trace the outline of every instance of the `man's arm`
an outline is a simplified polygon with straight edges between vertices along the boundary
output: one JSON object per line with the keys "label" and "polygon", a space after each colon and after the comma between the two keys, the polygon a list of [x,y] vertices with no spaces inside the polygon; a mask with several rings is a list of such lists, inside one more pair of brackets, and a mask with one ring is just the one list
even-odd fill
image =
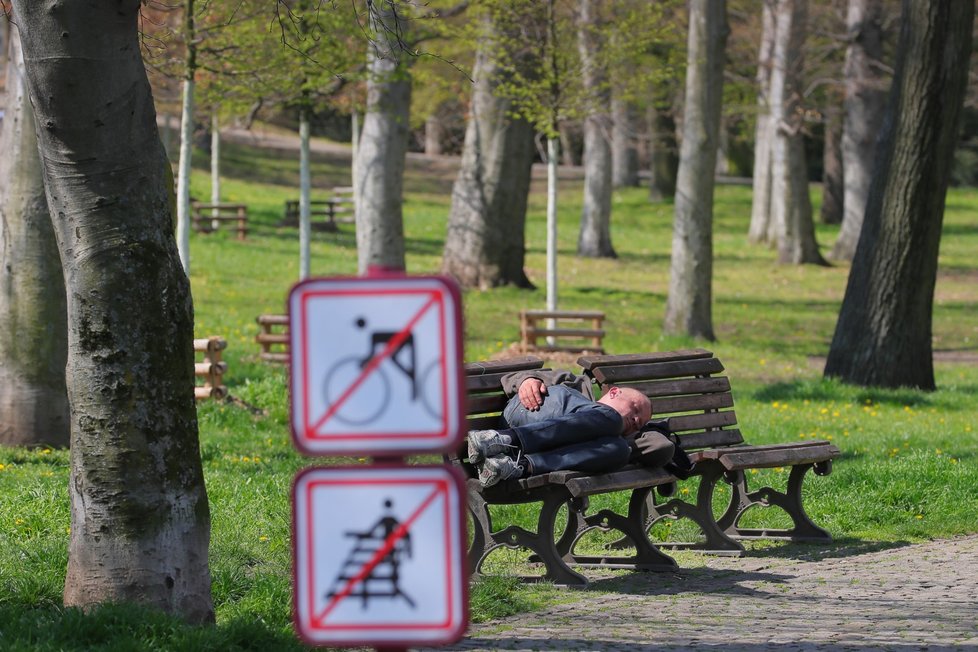
{"label": "man's arm", "polygon": [[563,370],[529,370],[510,373],[501,377],[501,384],[507,396],[519,395],[521,403],[529,410],[536,410],[541,406],[548,387],[554,385],[564,385],[580,392],[589,398],[593,398],[591,382],[586,376],[579,376]]}

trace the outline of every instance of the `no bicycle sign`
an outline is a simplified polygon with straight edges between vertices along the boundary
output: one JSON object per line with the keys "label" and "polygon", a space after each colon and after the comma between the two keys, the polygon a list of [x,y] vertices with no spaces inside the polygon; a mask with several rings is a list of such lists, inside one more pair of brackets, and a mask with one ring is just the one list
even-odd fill
{"label": "no bicycle sign", "polygon": [[304,453],[314,455],[396,455],[453,450],[462,434],[464,416],[461,361],[461,299],[456,285],[447,278],[392,276],[309,280],[296,285],[290,294],[291,395],[292,429],[296,446]]}

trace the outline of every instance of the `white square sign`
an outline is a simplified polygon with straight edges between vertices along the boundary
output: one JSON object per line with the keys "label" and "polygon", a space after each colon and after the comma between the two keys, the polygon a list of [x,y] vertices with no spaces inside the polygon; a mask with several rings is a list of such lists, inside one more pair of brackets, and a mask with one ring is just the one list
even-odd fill
{"label": "white square sign", "polygon": [[293,487],[294,621],[299,636],[310,645],[353,645],[396,646],[449,644],[462,638],[467,624],[467,575],[465,571],[464,486],[459,473],[448,466],[387,466],[311,468],[299,473]]}
{"label": "white square sign", "polygon": [[291,419],[295,445],[304,453],[314,455],[396,455],[453,450],[464,433],[464,394],[462,381],[461,304],[458,287],[446,277],[397,277],[315,279],[296,284],[289,296],[291,353]]}

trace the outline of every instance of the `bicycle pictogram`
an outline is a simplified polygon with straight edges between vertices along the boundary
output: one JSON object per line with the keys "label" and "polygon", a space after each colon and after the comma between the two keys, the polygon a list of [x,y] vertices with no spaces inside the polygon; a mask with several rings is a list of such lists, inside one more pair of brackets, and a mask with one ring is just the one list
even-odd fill
{"label": "bicycle pictogram", "polygon": [[371,423],[383,415],[390,405],[392,387],[388,373],[398,373],[409,385],[409,402],[421,404],[425,412],[433,419],[438,420],[442,416],[441,399],[440,357],[430,361],[419,375],[417,367],[417,346],[413,331],[366,331],[368,324],[366,317],[358,316],[354,323],[355,327],[368,333],[368,349],[365,355],[354,355],[343,358],[327,372],[323,386],[323,394],[332,417],[348,425],[361,425]]}

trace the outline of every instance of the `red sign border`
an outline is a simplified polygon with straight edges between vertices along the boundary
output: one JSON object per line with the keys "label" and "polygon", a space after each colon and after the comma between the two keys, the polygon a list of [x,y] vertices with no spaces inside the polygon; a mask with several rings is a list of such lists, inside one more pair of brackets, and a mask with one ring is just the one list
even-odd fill
{"label": "red sign border", "polygon": [[[300,435],[296,430],[294,370],[299,351],[291,350],[292,364],[288,377],[290,403],[289,426],[294,445],[301,453],[311,456],[400,456],[416,454],[454,452],[465,435],[465,392],[463,366],[460,361],[464,350],[461,292],[456,282],[449,277],[433,275],[392,275],[357,277],[325,277],[305,279],[292,286],[286,301],[286,310],[290,325],[290,341],[292,328],[305,328],[298,316],[292,314],[293,295],[309,286],[329,282],[375,285],[380,287],[369,289],[365,287],[362,295],[399,294],[410,290],[397,287],[400,282],[407,286],[412,281],[436,282],[444,293],[451,297],[455,309],[441,320],[444,329],[454,322],[454,345],[459,359],[453,379],[446,368],[446,390],[449,383],[455,384],[458,411],[455,433],[448,432],[448,410],[442,422],[442,428],[438,433],[409,435],[413,439],[442,439],[442,444],[430,447],[398,446],[398,441],[407,437],[404,433],[360,434],[353,432],[314,439]],[[375,441],[370,447],[329,447],[329,443],[336,440],[355,442]],[[442,333],[442,363],[447,366],[449,361],[445,353],[446,333]],[[423,288],[412,288],[415,293],[434,293],[435,289]],[[310,448],[311,441],[324,443],[326,448]],[[302,372],[306,373],[308,360],[302,359]],[[346,289],[343,294],[357,294],[356,289]],[[442,300],[442,309],[447,309]]]}
{"label": "red sign border", "polygon": [[[344,465],[307,467],[298,472],[293,481],[290,494],[292,504],[291,515],[292,575],[292,617],[293,627],[299,639],[309,646],[368,646],[381,647],[422,645],[427,646],[442,646],[456,643],[464,637],[469,623],[469,581],[468,556],[465,548],[467,540],[466,529],[466,511],[467,507],[465,479],[461,471],[455,467],[434,464],[424,465],[412,465],[400,463],[385,463],[369,465]],[[408,630],[398,639],[346,638],[331,638],[326,640],[315,638],[301,626],[299,616],[299,601],[307,596],[300,596],[298,590],[298,520],[296,506],[296,496],[300,482],[308,475],[320,472],[385,471],[437,471],[445,474],[444,482],[454,484],[457,494],[459,511],[456,534],[460,547],[457,556],[461,561],[461,568],[455,568],[459,573],[460,611],[457,625],[448,624],[443,638],[412,639]],[[425,626],[391,625],[388,629],[421,629]],[[376,477],[354,481],[359,484],[377,482]],[[449,533],[452,528],[451,523],[446,523],[446,540],[450,541]],[[376,630],[379,626],[372,624],[362,626]],[[432,484],[443,481],[432,477]],[[446,555],[446,561],[451,562],[452,555]],[[450,577],[453,570],[451,566],[447,569]],[[449,505],[446,499],[446,517]],[[313,582],[307,580],[307,585],[311,587]]]}

